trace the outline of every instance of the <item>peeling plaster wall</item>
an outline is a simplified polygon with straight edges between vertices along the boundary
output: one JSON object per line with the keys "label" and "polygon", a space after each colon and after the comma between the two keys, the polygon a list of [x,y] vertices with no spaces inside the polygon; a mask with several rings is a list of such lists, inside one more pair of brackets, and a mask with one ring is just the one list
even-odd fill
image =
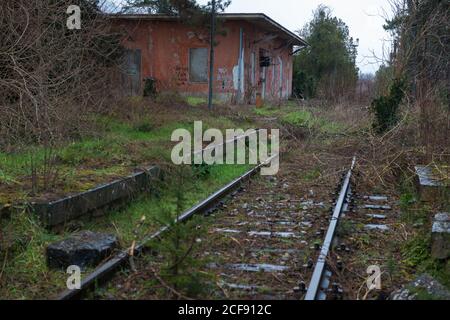
{"label": "peeling plaster wall", "polygon": [[[228,21],[223,24],[226,35],[218,35],[216,40],[218,44],[216,48],[214,87],[216,98],[236,103],[250,102],[254,104],[257,94],[261,94],[265,91],[265,99],[270,100],[287,99],[292,92],[292,46],[279,38],[263,41],[267,36],[267,32],[248,22]],[[142,20],[138,21],[122,19],[118,19],[114,21],[116,27],[125,34],[123,41],[124,46],[129,49],[141,49],[142,53],[141,70],[142,81],[149,76],[158,80],[158,89],[162,91],[174,90],[186,95],[207,95],[208,89],[208,83],[194,83],[189,80],[189,48],[209,48],[209,38],[206,30],[196,30],[191,27],[175,22]],[[260,49],[266,49],[272,60],[272,66],[265,68],[260,68],[259,53]],[[265,90],[263,77],[266,73]]]}

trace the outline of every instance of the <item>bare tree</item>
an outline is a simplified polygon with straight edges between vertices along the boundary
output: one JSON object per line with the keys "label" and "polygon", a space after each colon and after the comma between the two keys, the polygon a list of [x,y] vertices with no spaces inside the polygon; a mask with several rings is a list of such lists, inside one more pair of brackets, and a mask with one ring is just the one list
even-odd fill
{"label": "bare tree", "polygon": [[[110,80],[108,76],[119,64],[121,57],[121,51],[118,39],[109,29],[108,23],[99,9],[98,1],[82,0],[77,1],[69,0],[52,1],[38,0],[3,0],[0,9],[0,92],[0,145],[10,145],[18,143],[51,143],[69,138],[80,134],[92,110],[99,110],[105,102],[105,91]],[[67,26],[67,9],[72,3],[81,7],[81,29],[69,30]]]}

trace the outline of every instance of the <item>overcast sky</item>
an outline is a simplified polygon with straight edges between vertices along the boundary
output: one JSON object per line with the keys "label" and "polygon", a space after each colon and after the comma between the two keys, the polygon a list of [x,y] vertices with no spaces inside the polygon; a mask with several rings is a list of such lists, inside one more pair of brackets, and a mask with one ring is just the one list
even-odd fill
{"label": "overcast sky", "polygon": [[[227,10],[227,12],[234,13],[264,13],[292,31],[300,30],[312,17],[313,12],[318,5],[323,4],[329,6],[332,10],[334,15],[342,19],[349,27],[351,36],[360,39],[360,43],[358,61],[358,65],[363,73],[374,73],[378,68],[380,64],[378,60],[373,58],[373,51],[377,57],[382,58],[383,52],[387,53],[389,35],[383,30],[384,18],[385,12],[389,12],[390,8],[388,0],[232,0],[232,4]],[[198,2],[202,4],[208,2],[208,0],[199,0]]]}

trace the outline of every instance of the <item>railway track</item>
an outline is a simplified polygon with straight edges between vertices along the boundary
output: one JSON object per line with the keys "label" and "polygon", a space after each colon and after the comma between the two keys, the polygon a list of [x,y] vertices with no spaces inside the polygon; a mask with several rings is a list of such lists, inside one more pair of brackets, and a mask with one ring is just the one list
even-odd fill
{"label": "railway track", "polygon": [[[342,212],[348,208],[351,178],[356,159],[354,159],[351,168],[347,171],[340,187],[340,192],[337,200],[333,199],[331,193],[315,192],[309,189],[307,194],[300,198],[296,189],[296,176],[289,174],[280,179],[274,177],[262,178],[268,180],[261,189],[252,187],[234,196],[233,201],[224,205],[221,200],[243,186],[245,182],[257,173],[265,163],[254,168],[181,215],[177,221],[181,223],[195,215],[213,212],[220,202],[223,206],[210,217],[209,233],[208,238],[204,240],[200,251],[204,257],[216,261],[204,266],[205,272],[214,272],[218,279],[216,292],[206,298],[233,299],[321,300],[326,298],[331,275],[326,266],[338,222]],[[150,249],[146,245],[149,241],[162,237],[169,229],[165,227],[145,238],[140,245],[136,246],[133,254],[128,250],[123,251],[87,276],[82,281],[80,290],[67,290],[57,298],[61,300],[76,299],[80,298],[93,287],[111,278],[117,271],[127,267],[130,256],[141,254]],[[251,201],[256,199],[257,205],[250,205]],[[282,196],[278,190],[283,189]],[[334,212],[330,219],[330,211]]]}
{"label": "railway track", "polygon": [[[150,249],[145,245],[153,240],[163,236],[169,229],[169,227],[164,227],[156,232],[149,235],[139,244],[132,249],[128,249],[121,252],[97,268],[91,273],[82,279],[80,289],[71,290],[71,289],[66,290],[57,297],[57,300],[70,300],[82,297],[88,290],[101,283],[111,276],[120,268],[126,265],[130,258],[141,254]],[[205,213],[217,206],[219,201],[240,187],[244,182],[249,180],[253,176],[257,174],[261,169],[279,155],[274,155],[265,161],[239,177],[198,204],[180,215],[177,219],[176,223],[183,223],[195,215]]]}
{"label": "railway track", "polygon": [[348,206],[351,180],[356,161],[356,158],[354,158],[350,169],[344,178],[342,185],[333,213],[327,233],[318,258],[316,264],[305,298],[305,300],[326,300],[327,296],[327,291],[329,287],[331,275],[331,271],[327,269],[327,260],[329,256],[330,250],[334,240],[338,224],[343,212],[346,208]]}

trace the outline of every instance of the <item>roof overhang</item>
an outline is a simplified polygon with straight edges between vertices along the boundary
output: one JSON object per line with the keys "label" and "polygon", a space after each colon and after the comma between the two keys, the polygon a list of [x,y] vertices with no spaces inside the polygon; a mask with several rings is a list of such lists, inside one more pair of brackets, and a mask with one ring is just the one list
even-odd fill
{"label": "roof overhang", "polygon": [[[222,13],[218,15],[218,19],[229,21],[246,21],[254,24],[270,33],[275,33],[282,39],[287,41],[294,46],[306,46],[309,44],[296,34],[275,21],[266,15],[261,13]],[[179,17],[170,15],[152,14],[109,14],[108,17],[112,19],[140,20],[161,21],[175,21],[179,20]]]}

